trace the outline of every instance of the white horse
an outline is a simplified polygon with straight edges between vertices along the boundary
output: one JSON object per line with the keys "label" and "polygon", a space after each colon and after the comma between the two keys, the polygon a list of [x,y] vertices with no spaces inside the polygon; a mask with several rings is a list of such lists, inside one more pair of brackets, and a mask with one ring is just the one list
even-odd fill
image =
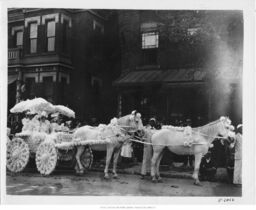
{"label": "white horse", "polygon": [[201,161],[202,156],[206,154],[210,146],[212,141],[220,134],[225,139],[230,136],[233,135],[231,121],[226,117],[221,117],[220,119],[210,123],[201,127],[194,128],[188,129],[184,129],[183,131],[179,128],[171,127],[166,129],[162,129],[153,134],[151,140],[153,147],[153,156],[151,160],[151,174],[153,182],[161,181],[159,170],[160,161],[163,155],[163,149],[166,147],[172,152],[179,155],[195,155],[195,162],[193,176],[192,176],[195,181],[194,184],[201,185],[198,177],[199,169]]}
{"label": "white horse", "polygon": [[[90,145],[91,149],[97,151],[106,151],[106,163],[105,167],[104,172],[105,173],[104,178],[109,179],[108,171],[110,162],[113,155],[113,170],[114,178],[119,178],[116,172],[116,168],[119,155],[120,155],[121,147],[126,139],[128,139],[130,133],[133,133],[143,128],[141,117],[139,113],[132,112],[131,114],[117,119],[116,125],[110,124],[101,129],[98,127],[84,126],[78,129],[74,134],[74,139],[89,140],[97,139],[101,138],[108,138],[112,140],[111,143],[105,144],[98,144]],[[84,168],[81,163],[80,158],[83,152],[84,152],[85,146],[78,146],[77,149],[76,158],[79,169],[79,173],[84,173]]]}

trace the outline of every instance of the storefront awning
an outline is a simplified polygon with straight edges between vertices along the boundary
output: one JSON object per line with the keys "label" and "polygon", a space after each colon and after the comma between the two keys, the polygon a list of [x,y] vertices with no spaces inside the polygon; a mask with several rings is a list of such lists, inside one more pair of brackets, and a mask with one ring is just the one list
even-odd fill
{"label": "storefront awning", "polygon": [[16,75],[8,75],[8,85],[9,85],[16,81],[18,76]]}
{"label": "storefront awning", "polygon": [[200,69],[174,69],[172,70],[154,70],[134,71],[130,72],[127,74],[117,79],[114,83],[114,85],[119,86],[138,85],[155,84],[159,83],[166,84],[187,84],[185,83],[194,84],[203,83],[205,78],[206,73],[204,72]]}
{"label": "storefront awning", "polygon": [[160,80],[159,80],[161,77],[162,71],[156,70],[150,70],[148,71],[133,71],[123,76],[122,76],[115,81],[114,80],[114,85],[118,86],[135,85],[140,85],[156,83],[160,82]]}

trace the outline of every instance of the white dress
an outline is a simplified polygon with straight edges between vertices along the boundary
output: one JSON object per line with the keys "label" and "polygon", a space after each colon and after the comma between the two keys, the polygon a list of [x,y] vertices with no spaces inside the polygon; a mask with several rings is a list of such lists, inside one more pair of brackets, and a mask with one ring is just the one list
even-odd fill
{"label": "white dress", "polygon": [[132,143],[130,142],[125,142],[122,146],[121,151],[121,155],[122,157],[131,158],[132,156],[133,149],[132,148]]}
{"label": "white dress", "polygon": [[47,120],[43,121],[45,122],[40,122],[40,127],[39,132],[45,133],[49,134],[50,132],[50,122]]}
{"label": "white dress", "polygon": [[30,123],[30,120],[26,118],[23,118],[22,121],[23,127],[22,128],[22,132],[30,130],[29,129],[30,124],[29,126]]}
{"label": "white dress", "polygon": [[235,155],[234,172],[233,183],[236,184],[242,184],[242,136],[239,132],[236,136],[235,151]]}

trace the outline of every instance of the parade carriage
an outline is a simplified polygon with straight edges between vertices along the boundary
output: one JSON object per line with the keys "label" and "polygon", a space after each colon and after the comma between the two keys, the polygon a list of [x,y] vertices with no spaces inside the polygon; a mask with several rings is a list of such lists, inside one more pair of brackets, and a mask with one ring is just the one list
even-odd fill
{"label": "parade carriage", "polygon": [[[36,164],[37,170],[43,175],[48,175],[53,172],[57,165],[64,165],[68,162],[71,167],[75,167],[76,161],[75,162],[76,147],[72,146],[63,148],[57,148],[56,145],[60,145],[63,143],[67,143],[72,141],[73,137],[73,132],[69,130],[64,131],[54,132],[53,134],[49,134],[37,132],[23,132],[15,134],[12,140],[7,140],[7,169],[10,171],[15,173],[23,171],[27,165],[30,159],[34,159]],[[12,113],[15,113],[27,111],[31,111],[34,113],[39,114],[43,112],[51,113],[55,113],[57,112],[65,116],[73,118],[75,117],[75,113],[70,109],[66,107],[59,105],[55,106],[45,100],[41,98],[36,98],[31,100],[23,101],[14,106],[11,110]],[[84,168],[90,168],[92,163],[93,155],[89,146],[84,151],[80,158]]]}

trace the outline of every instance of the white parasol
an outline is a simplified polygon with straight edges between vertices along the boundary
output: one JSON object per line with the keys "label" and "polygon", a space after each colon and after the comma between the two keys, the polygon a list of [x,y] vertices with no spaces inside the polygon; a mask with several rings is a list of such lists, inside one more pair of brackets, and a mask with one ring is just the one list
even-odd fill
{"label": "white parasol", "polygon": [[55,105],[54,108],[55,108],[55,112],[57,112],[68,117],[75,118],[75,112],[69,108],[62,105]]}
{"label": "white parasol", "polygon": [[48,113],[54,112],[55,110],[54,106],[49,102],[42,98],[36,98],[34,99],[23,101],[15,105],[10,111],[10,112],[14,113],[28,111],[39,114],[43,112],[44,111]]}
{"label": "white parasol", "polygon": [[11,113],[17,113],[27,111],[26,106],[27,104],[30,100],[29,99],[25,101],[22,101],[18,103],[12,108],[10,110]]}

